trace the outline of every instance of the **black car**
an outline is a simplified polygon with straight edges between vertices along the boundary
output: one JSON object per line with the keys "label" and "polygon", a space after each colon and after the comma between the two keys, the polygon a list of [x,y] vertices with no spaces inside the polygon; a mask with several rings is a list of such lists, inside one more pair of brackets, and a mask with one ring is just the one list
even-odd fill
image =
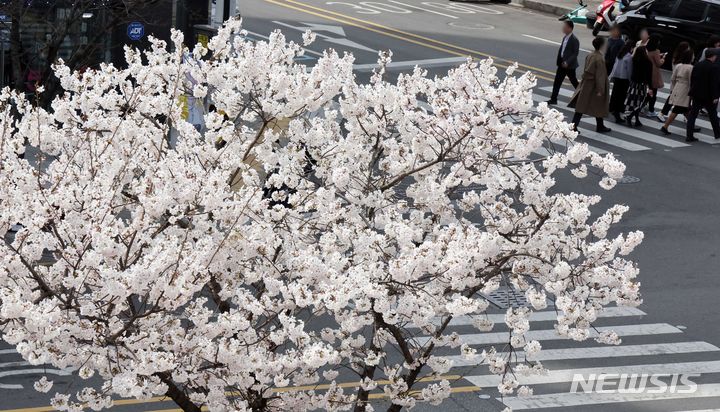
{"label": "black car", "polygon": [[618,17],[617,21],[624,35],[632,39],[638,40],[640,31],[645,28],[652,34],[656,33],[662,36],[661,50],[671,53],[682,40],[689,42],[699,55],[711,35],[720,35],[720,0],[655,0],[645,4]]}

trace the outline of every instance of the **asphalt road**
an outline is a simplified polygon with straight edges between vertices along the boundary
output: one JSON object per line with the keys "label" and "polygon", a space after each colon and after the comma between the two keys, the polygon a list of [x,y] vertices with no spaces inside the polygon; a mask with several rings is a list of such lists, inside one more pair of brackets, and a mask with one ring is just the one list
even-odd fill
{"label": "asphalt road", "polygon": [[[581,344],[553,339],[544,344],[547,354],[544,364],[556,372],[535,385],[535,395],[528,400],[511,398],[498,401],[487,371],[469,364],[452,370],[451,374],[465,377],[452,382],[456,393],[442,408],[423,408],[419,410],[502,410],[504,402],[516,410],[601,411],[665,411],[710,410],[720,407],[720,319],[716,305],[720,289],[718,277],[720,232],[718,175],[720,171],[720,151],[703,123],[702,142],[687,146],[678,135],[668,138],[659,136],[659,123],[648,119],[640,132],[611,125],[616,130],[608,137],[593,135],[590,123],[582,138],[600,152],[612,152],[626,163],[632,179],[608,193],[603,191],[604,204],[623,203],[632,208],[619,230],[644,230],[647,239],[632,257],[639,263],[645,303],[635,312],[614,313],[598,322],[599,326],[614,326],[623,332],[623,346],[609,348],[590,342]],[[420,65],[440,74],[469,56],[478,59],[492,56],[501,67],[518,61],[522,70],[532,70],[539,78],[538,100],[548,99],[560,29],[556,18],[514,7],[487,3],[466,3],[414,0],[343,1],[309,0],[243,0],[241,7],[245,28],[259,40],[278,28],[289,38],[300,42],[302,32],[309,27],[318,34],[318,41],[308,49],[306,63],[310,65],[325,48],[347,51],[356,57],[356,69],[360,78],[367,76],[377,58],[377,50],[392,49],[395,73]],[[700,389],[692,395],[668,391],[657,394],[571,394],[567,377],[575,373],[702,373],[694,379]],[[33,380],[42,375],[31,373],[6,374],[29,369],[15,353],[0,351],[0,411],[21,408],[27,411],[47,411],[47,399],[31,390]],[[143,403],[122,402],[112,410],[123,411],[169,410],[173,406],[159,398]],[[571,181],[561,182],[561,189],[595,193],[596,186]],[[584,49],[590,48],[591,34],[581,27],[576,30]],[[541,318],[533,322],[533,329],[550,331],[553,323]],[[74,377],[58,377],[58,382],[73,387]],[[458,325],[458,333],[472,333],[468,326]],[[6,385],[24,385],[23,390]]]}

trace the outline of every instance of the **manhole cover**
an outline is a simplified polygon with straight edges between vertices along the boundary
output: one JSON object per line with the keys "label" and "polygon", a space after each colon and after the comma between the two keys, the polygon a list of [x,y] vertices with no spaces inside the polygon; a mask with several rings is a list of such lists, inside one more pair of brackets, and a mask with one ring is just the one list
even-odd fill
{"label": "manhole cover", "polygon": [[640,178],[633,176],[623,176],[622,178],[618,180],[618,183],[621,184],[632,184],[640,182]]}
{"label": "manhole cover", "polygon": [[529,305],[523,292],[517,291],[513,288],[509,287],[500,287],[499,289],[486,295],[483,295],[488,301],[499,308],[506,309],[512,307],[512,308],[525,307]]}
{"label": "manhole cover", "polygon": [[493,25],[480,23],[467,23],[450,22],[448,25],[456,28],[470,30],[492,30],[495,28]]}

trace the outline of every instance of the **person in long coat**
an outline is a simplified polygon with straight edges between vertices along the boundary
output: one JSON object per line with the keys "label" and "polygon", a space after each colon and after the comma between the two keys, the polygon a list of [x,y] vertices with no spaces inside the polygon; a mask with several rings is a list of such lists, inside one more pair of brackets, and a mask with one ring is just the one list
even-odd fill
{"label": "person in long coat", "polygon": [[691,79],[693,68],[692,63],[694,59],[694,53],[690,47],[684,51],[682,56],[676,57],[672,75],[671,86],[671,93],[667,101],[672,107],[672,113],[670,113],[660,130],[666,135],[670,135],[669,127],[679,114],[688,114],[690,105],[690,97]]}
{"label": "person in long coat", "polygon": [[606,44],[606,40],[602,37],[596,37],[592,43],[595,51],[586,57],[584,70],[582,80],[568,106],[575,109],[575,114],[572,122],[576,131],[583,115],[588,115],[596,118],[596,131],[600,133],[606,133],[612,131],[604,125],[604,118],[609,115],[609,81],[604,56],[604,51]]}

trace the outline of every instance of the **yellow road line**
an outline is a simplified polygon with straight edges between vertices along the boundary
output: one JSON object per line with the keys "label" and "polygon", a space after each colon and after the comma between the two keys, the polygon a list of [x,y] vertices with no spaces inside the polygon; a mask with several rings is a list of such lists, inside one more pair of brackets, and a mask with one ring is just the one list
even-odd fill
{"label": "yellow road line", "polygon": [[[460,387],[451,388],[450,393],[464,393],[475,392],[481,390],[481,388],[476,386],[466,386]],[[388,397],[382,393],[374,393],[369,395],[369,399],[382,399]],[[182,409],[163,409],[161,410],[154,410],[148,412],[182,412]],[[420,393],[420,391],[412,391],[410,394],[414,396]],[[204,411],[208,410],[205,406],[201,409]]]}
{"label": "yellow road line", "polygon": [[[428,37],[408,32],[398,29],[317,7],[294,0],[285,0],[281,1],[271,0],[265,0],[266,2],[312,15],[363,29],[383,35],[453,55],[465,57],[469,56],[487,58],[492,58],[499,67],[507,67],[514,63],[507,59],[501,58],[479,51]],[[519,68],[529,71],[533,71],[537,77],[550,81],[554,78],[555,73],[547,70],[536,67],[518,63]],[[538,73],[548,74],[553,77],[547,77]],[[290,5],[290,3],[294,4],[297,6]],[[498,62],[506,62],[505,64]]]}
{"label": "yellow road line", "polygon": [[[146,400],[128,399],[114,400],[114,405],[117,406],[164,402],[171,402],[172,400],[165,396],[159,396],[150,398]],[[273,388],[273,392],[307,391],[314,390],[325,390],[329,389],[331,385],[325,384],[321,385],[313,385],[278,388]],[[51,412],[56,410],[48,405],[42,407],[36,407],[16,409],[0,410],[0,412]],[[455,381],[462,379],[461,375],[442,375],[435,377],[427,377],[417,380],[420,382],[428,382],[444,380]],[[338,383],[336,386],[344,388],[349,388],[358,387],[360,383],[354,382]],[[386,380],[376,381],[381,385],[385,385],[392,382]],[[234,392],[229,392],[226,394],[232,396]]]}

